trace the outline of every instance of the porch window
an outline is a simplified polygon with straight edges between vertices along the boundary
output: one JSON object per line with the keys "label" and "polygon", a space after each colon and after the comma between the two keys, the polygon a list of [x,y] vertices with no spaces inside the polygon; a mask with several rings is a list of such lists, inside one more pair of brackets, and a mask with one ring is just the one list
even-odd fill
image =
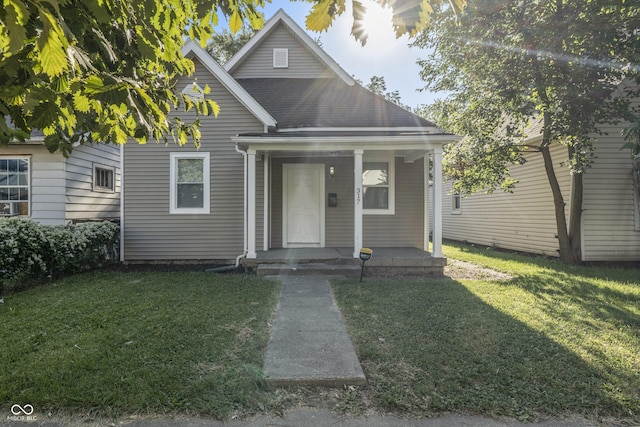
{"label": "porch window", "polygon": [[170,180],[170,213],[175,214],[210,214],[210,153],[171,153]]}
{"label": "porch window", "polygon": [[372,159],[373,161],[363,161],[363,190],[364,194],[363,201],[363,214],[394,214],[395,207],[394,198],[394,176],[395,170],[393,157],[382,159]]}
{"label": "porch window", "polygon": [[30,161],[29,157],[0,157],[0,216],[18,216],[16,215],[28,216],[30,207]]}

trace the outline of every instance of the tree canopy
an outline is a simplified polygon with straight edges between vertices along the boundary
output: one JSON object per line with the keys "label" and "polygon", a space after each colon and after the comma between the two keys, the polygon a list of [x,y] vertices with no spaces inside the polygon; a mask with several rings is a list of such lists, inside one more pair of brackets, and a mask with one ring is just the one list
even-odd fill
{"label": "tree canopy", "polygon": [[[597,134],[599,123],[619,121],[629,116],[630,110],[629,100],[638,94],[637,85],[619,85],[625,79],[637,80],[640,73],[640,18],[637,2],[628,0],[470,0],[464,13],[455,21],[443,7],[435,11],[429,28],[417,38],[416,45],[433,50],[431,55],[421,62],[423,78],[431,89],[451,92],[447,98],[436,103],[430,110],[430,117],[447,130],[467,137],[459,143],[450,147],[445,157],[445,172],[453,179],[457,190],[466,193],[500,187],[510,191],[516,182],[509,177],[509,165],[524,162],[523,152],[538,152],[542,154],[555,202],[561,258],[573,262],[579,255],[579,224],[582,204],[581,175],[593,160],[593,135]],[[556,143],[566,145],[569,160],[567,164],[573,180],[571,227],[566,229],[564,205],[549,153],[549,146]],[[533,132],[538,132],[538,139],[532,139]]]}
{"label": "tree canopy", "polygon": [[[0,13],[0,111],[4,119],[0,121],[0,146],[29,139],[34,129],[44,132],[47,149],[68,155],[76,143],[95,142],[124,144],[129,138],[142,144],[151,141],[185,143],[191,138],[197,146],[200,138],[198,120],[186,124],[170,114],[177,108],[195,109],[198,115],[217,114],[220,107],[213,100],[193,101],[174,88],[176,77],[192,74],[194,65],[180,53],[186,37],[199,41],[204,48],[221,16],[226,16],[232,36],[246,25],[253,29],[261,28],[264,20],[260,10],[266,0],[5,0]],[[313,6],[306,20],[307,28],[314,31],[325,31],[337,16],[346,12],[347,1],[352,3],[354,36],[364,43],[366,39],[362,24],[365,17],[365,7],[358,0],[308,0]],[[434,6],[440,6],[444,0],[376,0],[394,10],[394,24],[397,34],[414,33],[428,20]],[[447,0],[450,9],[460,13],[466,0]]]}
{"label": "tree canopy", "polygon": [[173,83],[177,76],[191,74],[194,64],[179,53],[185,36],[203,41],[209,39],[220,15],[228,16],[231,30],[236,32],[245,20],[257,29],[264,20],[257,7],[264,5],[263,0],[148,0],[137,2],[121,0],[6,0],[4,9],[0,10],[0,112],[6,118],[0,122],[0,144],[5,145],[14,140],[25,140],[35,128],[45,133],[45,143],[50,150],[68,153],[74,144],[92,141],[122,144],[130,137],[141,144],[151,140],[185,142],[191,136],[197,144],[199,136],[197,123],[187,124],[169,116],[170,111],[180,105],[189,109],[195,107],[200,114],[217,114],[218,107],[213,101],[193,102],[173,89]]}
{"label": "tree canopy", "polygon": [[255,33],[255,31],[250,27],[243,26],[242,30],[241,30],[235,34],[225,29],[220,32],[213,34],[211,38],[207,41],[206,49],[211,56],[220,64],[224,64],[229,60],[252,38]]}

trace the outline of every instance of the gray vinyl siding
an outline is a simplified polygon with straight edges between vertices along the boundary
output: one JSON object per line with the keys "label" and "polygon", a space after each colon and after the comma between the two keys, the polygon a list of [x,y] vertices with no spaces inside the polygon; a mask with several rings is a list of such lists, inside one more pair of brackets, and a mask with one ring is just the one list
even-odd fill
{"label": "gray vinyl siding", "polygon": [[[149,143],[140,146],[131,142],[125,147],[124,172],[125,186],[124,256],[127,261],[140,260],[212,260],[231,261],[243,252],[244,214],[244,171],[243,156],[236,152],[231,137],[244,132],[263,132],[263,125],[196,60],[196,72],[192,77],[178,82],[179,90],[195,78],[202,87],[207,83],[211,89],[210,97],[220,105],[219,117],[201,117],[201,151],[210,152],[210,214],[169,214],[170,182],[170,152],[197,152],[191,141],[184,146]],[[193,114],[184,112],[178,115],[187,120],[193,119]],[[262,167],[258,164],[257,181],[262,182]],[[258,223],[262,222],[262,212],[257,208]],[[257,244],[263,242],[260,235]]]}
{"label": "gray vinyl siding", "polygon": [[363,243],[365,247],[410,247],[423,248],[424,224],[424,175],[422,159],[413,163],[405,163],[402,158],[395,158],[395,215],[363,215]]}
{"label": "gray vinyl siding", "polygon": [[65,184],[64,157],[59,153],[51,154],[41,145],[13,145],[0,149],[0,155],[21,156],[30,157],[30,213],[30,217],[40,223],[48,225],[65,225]]}
{"label": "gray vinyl siding", "polygon": [[[617,126],[605,126],[600,129],[606,133],[595,137],[599,140],[595,143],[597,157],[592,167],[588,169],[584,176],[584,196],[582,225],[583,229],[583,261],[640,261],[640,224],[638,224],[638,209],[635,203],[632,176],[632,161],[629,149],[620,150],[624,142],[621,132],[628,124],[622,123]],[[638,106],[640,100],[636,100],[635,105]]]}
{"label": "gray vinyl siding", "polygon": [[[526,154],[527,162],[521,166],[513,166],[511,170],[512,177],[519,180],[513,193],[507,193],[497,190],[493,194],[477,193],[461,200],[461,214],[452,214],[451,182],[446,182],[443,191],[443,238],[514,250],[553,256],[557,256],[558,245],[553,200],[551,192],[544,169],[542,155],[535,153]],[[567,168],[559,164],[567,158],[566,148],[558,144],[554,144],[552,150],[554,165],[563,196],[568,203],[570,194],[571,180]]]}
{"label": "gray vinyl siding", "polygon": [[[247,58],[233,69],[231,73],[236,79],[249,78],[309,78],[332,77],[332,72],[313,55],[281,22],[274,28],[269,36],[263,40]],[[288,68],[273,68],[273,48],[288,48]]]}
{"label": "gray vinyl siding", "polygon": [[[66,161],[65,169],[66,205],[66,219],[71,221],[94,220],[105,220],[120,219],[120,148],[117,146],[101,144],[85,145],[74,148],[70,156]],[[94,186],[94,165],[114,170],[114,191],[95,191]]]}
{"label": "gray vinyl siding", "polygon": [[[354,212],[353,199],[353,157],[315,157],[309,158],[289,157],[289,158],[272,158],[272,202],[271,211],[272,223],[271,248],[282,248],[282,163],[321,163],[335,166],[335,176],[329,179],[327,167],[325,171],[325,204],[329,193],[337,193],[338,206],[333,208],[325,207],[325,247],[353,247]],[[374,247],[415,247],[422,248],[424,231],[423,222],[424,203],[423,198],[423,166],[421,161],[410,164],[396,157],[396,183],[395,196],[396,202],[395,215],[363,215],[363,245]]]}

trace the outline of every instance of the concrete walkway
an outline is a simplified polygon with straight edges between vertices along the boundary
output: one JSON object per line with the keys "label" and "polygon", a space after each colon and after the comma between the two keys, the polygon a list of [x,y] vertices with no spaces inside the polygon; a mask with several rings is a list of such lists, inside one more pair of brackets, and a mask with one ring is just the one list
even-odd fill
{"label": "concrete walkway", "polygon": [[327,276],[277,276],[283,285],[275,320],[273,324],[265,358],[264,371],[269,383],[273,385],[311,385],[334,386],[366,384],[366,380],[341,316],[330,289]]}

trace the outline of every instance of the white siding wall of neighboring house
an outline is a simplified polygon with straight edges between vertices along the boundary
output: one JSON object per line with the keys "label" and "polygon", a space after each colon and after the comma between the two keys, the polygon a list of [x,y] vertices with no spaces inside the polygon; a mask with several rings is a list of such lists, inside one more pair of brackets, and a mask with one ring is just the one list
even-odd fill
{"label": "white siding wall of neighboring house", "polygon": [[[94,220],[103,220],[118,219],[120,215],[120,148],[112,145],[100,144],[88,145],[75,147],[66,162],[65,168],[66,182],[66,219],[71,221]],[[105,170],[113,170],[113,190],[100,189],[94,186],[95,180],[94,171],[95,167]]]}
{"label": "white siding wall of neighboring house", "polygon": [[[595,161],[591,168],[587,170],[584,177],[583,230],[583,261],[640,261],[640,229],[638,222],[638,209],[635,204],[632,177],[632,163],[630,150],[621,148],[625,142],[620,131],[628,125],[624,123],[617,126],[605,126],[600,129],[607,134],[597,136]],[[636,100],[636,107],[640,100]]]}
{"label": "white siding wall of neighboring house", "polygon": [[[333,77],[332,72],[307,50],[283,24],[278,24],[271,34],[232,72],[233,77],[237,79],[248,78],[310,78]],[[273,68],[273,52],[273,48],[288,48],[288,68]]]}
{"label": "white siding wall of neighboring house", "polygon": [[65,192],[64,157],[59,153],[51,154],[41,144],[17,144],[4,147],[0,150],[0,155],[23,156],[30,157],[30,206],[31,218],[43,224],[50,225],[65,225]]}
{"label": "white siding wall of neighboring house", "polygon": [[[201,88],[208,84],[211,89],[209,97],[217,102],[221,109],[218,117],[201,117],[201,146],[199,152],[210,152],[210,214],[169,214],[170,182],[170,152],[197,152],[192,142],[180,147],[170,142],[167,146],[150,142],[143,146],[130,141],[124,148],[124,237],[124,256],[126,261],[145,260],[210,260],[231,261],[243,251],[243,237],[244,173],[243,156],[236,152],[231,138],[239,133],[263,131],[263,125],[234,97],[195,59],[196,70],[192,78],[183,78],[178,83],[179,90],[196,79]],[[257,162],[257,199],[261,204],[262,170],[262,162]],[[262,229],[258,228],[257,249],[262,247]],[[258,225],[262,220],[262,209],[260,204],[256,210]],[[194,115],[190,113],[180,113],[184,120],[194,120]]]}
{"label": "white siding wall of neighboring house", "polygon": [[[527,161],[524,165],[511,167],[512,177],[520,180],[513,193],[505,193],[499,189],[491,194],[477,193],[462,199],[460,213],[452,213],[451,181],[445,183],[443,193],[443,238],[514,250],[553,256],[558,256],[558,244],[552,195],[544,169],[542,157],[539,153],[530,153],[526,155]],[[555,170],[566,202],[569,202],[571,179],[568,170],[559,163],[567,158],[566,148],[558,144],[554,144],[552,150]]]}

